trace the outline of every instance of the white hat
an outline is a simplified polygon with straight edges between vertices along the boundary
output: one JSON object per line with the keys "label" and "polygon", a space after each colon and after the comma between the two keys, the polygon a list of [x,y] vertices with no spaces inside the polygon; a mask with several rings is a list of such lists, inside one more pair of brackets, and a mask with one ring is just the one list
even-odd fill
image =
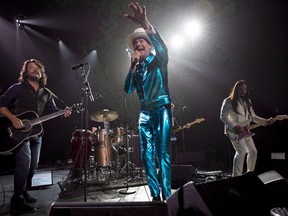
{"label": "white hat", "polygon": [[151,41],[145,30],[142,28],[138,28],[134,30],[134,32],[129,35],[127,39],[127,45],[129,49],[133,51],[134,49],[133,41],[138,38],[143,38],[147,40],[150,44],[152,46],[153,46]]}

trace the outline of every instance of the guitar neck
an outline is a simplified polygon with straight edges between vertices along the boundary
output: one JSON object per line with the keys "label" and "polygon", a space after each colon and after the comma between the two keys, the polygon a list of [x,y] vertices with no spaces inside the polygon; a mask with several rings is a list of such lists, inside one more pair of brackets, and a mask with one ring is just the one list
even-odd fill
{"label": "guitar neck", "polygon": [[[250,125],[247,126],[247,129],[250,130],[261,126],[265,126],[266,124],[263,122],[259,123],[258,123]],[[286,119],[288,119],[288,116],[286,115],[281,115],[277,116],[271,119],[275,120],[274,121],[274,122],[276,121],[280,121]]]}
{"label": "guitar neck", "polygon": [[65,110],[61,110],[56,112],[40,117],[36,119],[30,120],[30,122],[32,126],[35,125],[39,124],[46,121],[60,116],[64,114],[65,112]]}
{"label": "guitar neck", "polygon": [[256,123],[251,125],[250,125],[246,128],[249,130],[257,128],[261,126],[264,126],[266,124],[262,123]]}
{"label": "guitar neck", "polygon": [[180,130],[184,129],[184,128],[180,126],[179,128],[173,130],[173,133],[179,132]]}
{"label": "guitar neck", "polygon": [[186,128],[188,128],[195,124],[199,123],[205,120],[203,119],[196,119],[195,121],[188,123],[173,130],[173,134],[174,133],[178,132]]}

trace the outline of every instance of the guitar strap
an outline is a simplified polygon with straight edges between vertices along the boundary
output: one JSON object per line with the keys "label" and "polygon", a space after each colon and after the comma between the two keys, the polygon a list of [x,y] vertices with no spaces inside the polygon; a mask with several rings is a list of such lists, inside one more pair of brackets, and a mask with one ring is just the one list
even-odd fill
{"label": "guitar strap", "polygon": [[48,92],[50,93],[48,94],[50,94],[54,97],[58,99],[59,99],[51,90],[46,87],[43,88]]}
{"label": "guitar strap", "polygon": [[66,103],[62,100],[55,94],[49,89],[46,87],[43,88],[48,92],[55,98],[61,102],[67,107]]}
{"label": "guitar strap", "polygon": [[41,97],[43,93],[43,88],[40,88],[38,92],[37,98]]}

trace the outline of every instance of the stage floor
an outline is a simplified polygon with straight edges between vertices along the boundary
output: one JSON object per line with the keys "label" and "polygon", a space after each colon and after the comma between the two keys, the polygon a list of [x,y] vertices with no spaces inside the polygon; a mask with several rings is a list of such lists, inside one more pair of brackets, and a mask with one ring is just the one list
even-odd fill
{"label": "stage floor", "polygon": [[[101,181],[94,179],[94,180],[89,176],[83,176],[82,180],[79,178],[71,179],[69,178],[71,168],[67,167],[56,167],[46,168],[39,168],[36,173],[52,173],[53,180],[52,185],[42,186],[40,181],[39,186],[34,186],[29,193],[37,199],[37,203],[29,205],[36,207],[38,210],[36,214],[37,215],[48,215],[50,206],[54,202],[115,202],[138,201],[149,201],[149,191],[145,179],[136,176],[128,180],[128,187],[127,184],[127,178],[115,179],[117,178],[103,179],[103,174]],[[0,215],[10,215],[10,199],[13,193],[13,174],[0,175],[2,186],[0,200],[1,204]],[[45,184],[46,180],[44,180],[42,184]],[[35,215],[35,214],[24,214],[27,215]]]}
{"label": "stage floor", "polygon": [[[37,199],[37,203],[29,205],[36,207],[38,210],[36,214],[37,215],[48,215],[50,207],[53,202],[131,202],[136,201],[142,202],[151,201],[151,198],[144,174],[143,168],[130,169],[128,176],[127,173],[127,169],[121,170],[118,174],[111,170],[105,168],[103,169],[89,169],[87,176],[77,177],[70,165],[62,165],[64,166],[50,167],[39,167],[34,183],[35,185],[29,193]],[[0,200],[1,204],[0,215],[10,215],[10,199],[13,193],[13,173],[0,175],[2,186]],[[201,175],[193,176],[191,172],[188,180],[193,180],[195,183],[205,181],[205,180]],[[171,193],[173,193],[178,188],[174,188]],[[49,178],[51,178],[51,185],[49,185]],[[35,214],[24,214],[27,215],[35,215]]]}

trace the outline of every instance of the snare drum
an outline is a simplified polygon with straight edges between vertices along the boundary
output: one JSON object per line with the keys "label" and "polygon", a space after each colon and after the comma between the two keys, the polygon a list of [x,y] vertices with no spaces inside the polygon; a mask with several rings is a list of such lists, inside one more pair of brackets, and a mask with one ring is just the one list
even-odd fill
{"label": "snare drum", "polygon": [[85,163],[84,164],[86,138],[87,140],[87,158],[89,158],[91,152],[92,142],[92,135],[91,131],[87,130],[86,135],[85,137],[85,130],[83,129],[78,129],[73,132],[71,140],[72,158],[74,162],[74,168],[78,169],[83,168]]}
{"label": "snare drum", "polygon": [[95,153],[94,159],[95,165],[98,166],[102,167],[103,166],[107,166],[112,165],[112,137],[110,132],[105,129],[101,129],[103,130],[97,130],[93,136],[94,148],[94,155]]}

